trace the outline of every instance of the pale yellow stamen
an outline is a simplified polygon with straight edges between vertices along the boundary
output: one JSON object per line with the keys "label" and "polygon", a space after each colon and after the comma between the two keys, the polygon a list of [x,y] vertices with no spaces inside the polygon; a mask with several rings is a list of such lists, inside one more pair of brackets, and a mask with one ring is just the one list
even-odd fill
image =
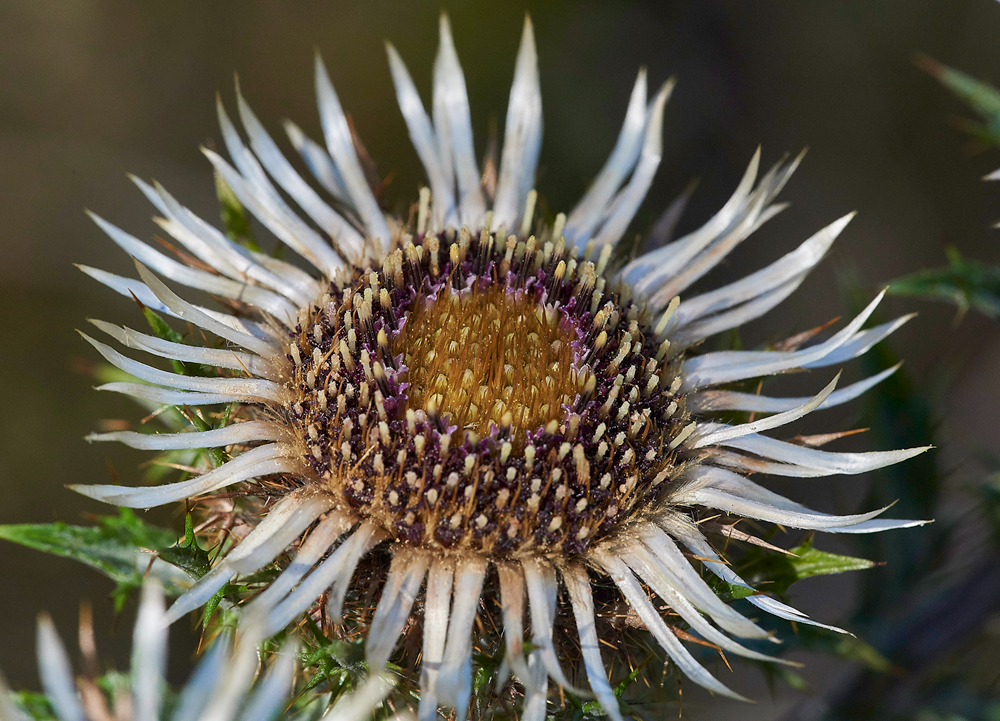
{"label": "pale yellow stamen", "polygon": [[463,297],[445,291],[432,304],[418,301],[393,352],[405,354],[412,391],[410,403],[416,408],[424,405],[425,399],[435,395],[439,413],[452,415],[450,423],[483,436],[488,434],[491,422],[500,428],[510,427],[516,448],[526,432],[547,425],[560,416],[563,404],[571,403],[577,392],[574,380],[572,349],[560,325],[557,312],[545,313],[531,301],[506,293],[503,287],[495,286]]}

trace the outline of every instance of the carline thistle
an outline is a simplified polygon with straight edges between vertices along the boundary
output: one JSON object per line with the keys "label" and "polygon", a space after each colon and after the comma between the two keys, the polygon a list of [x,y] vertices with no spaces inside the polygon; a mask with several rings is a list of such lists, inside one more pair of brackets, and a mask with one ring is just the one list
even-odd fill
{"label": "carline thistle", "polygon": [[[759,149],[729,202],[697,231],[669,241],[668,222],[657,224],[638,258],[617,250],[651,183],[661,158],[663,113],[672,82],[648,99],[645,70],[639,73],[617,141],[606,164],[575,208],[550,220],[535,217],[534,180],[542,134],[542,110],[533,27],[526,21],[514,75],[497,172],[476,160],[466,88],[447,18],[443,16],[429,115],[398,53],[387,48],[399,104],[428,180],[412,221],[385,215],[371,189],[354,135],[321,59],[315,64],[324,147],[287,121],[286,134],[316,182],[300,175],[242,97],[237,102],[247,144],[220,103],[219,116],[229,160],[204,150],[216,171],[259,222],[311,266],[309,271],[240,245],[181,205],[162,186],[133,179],[161,215],[155,222],[182,247],[172,258],[94,215],[97,224],[137,262],[139,281],[84,267],[98,281],[152,309],[219,337],[220,345],[180,343],[95,320],[95,325],[127,348],[220,370],[208,378],[169,372],[139,362],[88,336],[105,359],[140,380],[102,385],[150,403],[202,408],[237,403],[226,425],[193,432],[155,435],[121,431],[90,436],[152,450],[225,448],[231,460],[189,479],[154,487],[76,486],[85,496],[138,508],[207,498],[237,484],[258,501],[251,531],[166,612],[172,621],[203,605],[234,577],[252,574],[292,550],[292,560],[243,610],[270,635],[310,613],[335,634],[341,622],[359,624],[370,674],[405,656],[419,672],[419,717],[433,720],[442,706],[465,718],[471,701],[473,644],[484,644],[481,619],[499,608],[495,640],[505,648],[500,688],[511,671],[524,695],[524,719],[544,719],[551,682],[582,697],[595,697],[609,717],[622,718],[598,642],[609,604],[625,604],[683,674],[714,692],[736,697],[695,658],[661,613],[664,605],[704,641],[745,658],[775,660],[733,639],[778,639],[716,595],[696,565],[737,587],[750,588],[722,559],[697,521],[722,513],[801,529],[864,534],[924,523],[877,518],[885,509],[841,517],[813,511],[747,478],[750,473],[808,478],[865,472],[914,457],[926,448],[860,453],[827,452],[763,435],[814,411],[850,401],[892,373],[893,368],[835,391],[837,377],[811,399],[741,393],[732,384],[792,370],[836,367],[862,354],[909,319],[863,328],[882,296],[825,341],[803,337],[776,350],[696,352],[700,341],[758,318],[795,291],[852,217],[839,218],[780,259],[736,282],[679,301],[679,297],[784,206],[773,202],[801,159],[776,164],[758,179]],[[762,592],[745,599],[758,610],[799,623],[823,625]],[[160,277],[221,299],[222,312],[193,304],[174,293]],[[374,579],[380,584],[375,611],[360,622],[351,606]],[[753,412],[757,419],[734,425],[715,420],[717,412]],[[399,637],[416,635],[417,643],[397,650]]]}

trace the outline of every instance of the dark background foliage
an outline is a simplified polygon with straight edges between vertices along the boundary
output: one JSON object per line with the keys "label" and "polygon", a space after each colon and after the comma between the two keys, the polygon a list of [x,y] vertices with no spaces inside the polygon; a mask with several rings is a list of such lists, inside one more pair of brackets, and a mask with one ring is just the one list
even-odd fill
{"label": "dark background foliage", "polygon": [[[826,261],[788,303],[741,333],[749,346],[823,323],[896,277],[944,264],[947,244],[976,259],[997,261],[1000,189],[978,179],[1000,164],[995,150],[973,156],[947,119],[964,107],[911,62],[918,51],[983,78],[1000,81],[1000,4],[987,0],[835,0],[660,2],[504,2],[447,2],[470,91],[480,153],[492,118],[502,124],[523,11],[532,12],[539,49],[546,132],[537,187],[552,211],[570,209],[613,145],[636,71],[644,64],[654,85],[675,74],[679,81],[666,113],[664,162],[634,230],[639,233],[693,177],[701,182],[681,224],[682,232],[705,220],[729,196],[758,142],[768,163],[809,145],[807,159],[783,194],[794,205],[749,240],[710,280],[714,286],[762,266],[847,211],[860,211]],[[129,402],[93,392],[85,369],[96,359],[72,331],[91,316],[137,323],[136,310],[74,269],[73,261],[129,273],[129,261],[82,214],[89,207],[142,238],[152,237],[151,209],[123,173],[161,180],[177,197],[211,220],[217,214],[211,173],[197,146],[218,139],[213,100],[217,89],[232,109],[234,70],[255,112],[276,133],[284,116],[319,136],[312,87],[312,51],[321,49],[342,100],[383,175],[394,176],[387,195],[402,208],[413,199],[423,176],[395,104],[382,43],[395,42],[427,98],[441,3],[340,2],[243,3],[5,0],[0,12],[0,523],[81,521],[104,509],[62,488],[69,482],[138,481],[143,455],[82,442],[100,418],[137,418]],[[922,316],[897,333],[882,354],[905,358],[909,384],[899,381],[866,405],[831,412],[794,430],[808,432],[874,425],[874,432],[841,443],[843,449],[906,444],[932,433],[939,450],[902,468],[870,476],[776,483],[774,487],[823,510],[849,512],[865,501],[902,497],[902,509],[939,518],[937,525],[867,545],[820,537],[816,546],[887,562],[876,570],[804,580],[791,590],[795,604],[819,620],[846,625],[866,638],[895,664],[889,673],[872,674],[844,655],[795,650],[806,692],[739,665],[733,687],[759,700],[755,707],[720,701],[685,686],[683,713],[693,719],[820,718],[827,713],[845,718],[944,718],[945,711],[986,719],[997,691],[1000,580],[990,539],[988,473],[1000,446],[1000,333],[995,322],[973,314],[956,324],[951,306],[894,297],[883,307],[884,318],[919,309]],[[108,580],[73,562],[6,544],[0,547],[0,664],[15,687],[34,687],[34,617],[40,609],[52,611],[63,634],[72,639],[79,599],[93,601],[104,655],[125,667],[132,607],[114,621]],[[182,679],[195,641],[183,621],[175,628],[172,675]],[[179,530],[182,519],[167,508],[148,517]],[[785,386],[801,393],[828,380],[814,375]]]}

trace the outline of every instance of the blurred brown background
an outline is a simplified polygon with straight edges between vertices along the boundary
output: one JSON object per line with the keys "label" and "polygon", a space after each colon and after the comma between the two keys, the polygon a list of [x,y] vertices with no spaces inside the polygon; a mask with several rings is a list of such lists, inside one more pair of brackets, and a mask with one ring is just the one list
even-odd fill
{"label": "blurred brown background", "polygon": [[[503,2],[447,2],[469,87],[479,153],[483,150],[491,116],[502,124],[523,12],[531,11],[539,48],[545,129],[538,188],[553,210],[568,209],[600,167],[616,138],[637,68],[645,64],[654,85],[675,74],[680,81],[667,108],[664,162],[636,227],[638,233],[694,177],[702,179],[680,230],[702,222],[726,200],[759,142],[767,164],[809,145],[806,161],[783,194],[794,205],[747,242],[710,281],[720,283],[762,266],[847,211],[861,211],[817,273],[783,307],[745,331],[747,343],[804,329],[846,312],[836,279],[839,270],[857,268],[870,286],[944,261],[943,247],[952,242],[969,256],[995,261],[1000,232],[988,228],[1000,215],[1000,188],[978,180],[1000,164],[1000,154],[963,155],[963,138],[945,123],[962,106],[911,63],[917,50],[992,82],[1000,82],[1000,4],[989,0],[830,0],[655,2]],[[126,171],[157,179],[205,218],[217,221],[212,175],[197,146],[218,139],[213,96],[219,90],[232,110],[234,70],[253,109],[278,138],[284,116],[320,138],[312,87],[312,48],[320,48],[341,98],[382,174],[394,174],[388,196],[401,206],[414,198],[423,177],[394,100],[382,42],[390,39],[402,53],[427,100],[441,2],[129,2],[109,0],[1,0],[0,5],[0,486],[0,523],[74,521],[104,509],[62,488],[67,483],[106,481],[110,461],[123,483],[136,482],[142,455],[81,440],[100,418],[137,418],[128,401],[95,393],[78,366],[95,357],[73,332],[88,316],[141,323],[129,304],[76,271],[74,261],[129,274],[129,261],[82,213],[88,207],[144,239],[153,237],[152,209],[125,177]],[[975,448],[1000,448],[1000,332],[995,324],[971,315],[954,327],[952,309],[903,299],[888,302],[886,313],[923,312],[891,341],[917,383],[929,390],[944,389],[935,413],[942,425],[942,467],[961,471]],[[35,613],[50,610],[64,636],[73,640],[78,603],[85,598],[94,602],[103,654],[125,668],[133,608],[119,620],[113,637],[109,581],[76,563],[0,544],[0,667],[16,687],[36,687],[33,644]],[[746,670],[733,686],[761,701],[754,707],[713,701],[689,688],[684,712],[693,718],[772,718],[802,697],[784,688],[771,698],[757,671]],[[855,579],[842,576],[805,581],[793,589],[797,606],[833,624],[851,614]],[[874,479],[804,481],[790,491],[827,511],[850,505]],[[847,664],[807,656],[803,674],[818,692],[834,683]],[[193,640],[184,622],[174,630],[173,676],[182,679]],[[850,410],[823,419],[825,429],[848,427]],[[152,515],[161,523],[179,522],[169,509]]]}

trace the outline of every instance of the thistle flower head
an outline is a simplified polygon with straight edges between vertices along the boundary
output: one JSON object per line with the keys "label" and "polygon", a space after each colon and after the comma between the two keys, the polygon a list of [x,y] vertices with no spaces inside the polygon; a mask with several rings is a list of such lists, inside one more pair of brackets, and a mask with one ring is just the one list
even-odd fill
{"label": "thistle flower head", "polygon": [[[98,327],[129,348],[176,361],[221,369],[213,375],[186,375],[148,367],[89,337],[107,360],[145,383],[119,382],[102,386],[152,403],[198,407],[235,403],[224,424],[190,433],[155,435],[121,432],[91,436],[149,449],[227,448],[230,460],[188,480],[153,487],[83,486],[77,490],[107,502],[138,508],[203,497],[237,485],[262,500],[254,529],[169,609],[171,621],[204,604],[235,576],[252,574],[294,547],[294,559],[248,606],[269,635],[309,612],[334,634],[364,589],[381,588],[375,612],[362,623],[368,666],[374,674],[392,658],[400,635],[420,633],[420,718],[434,719],[440,705],[467,714],[472,686],[472,633],[477,616],[498,607],[506,660],[524,690],[524,719],[543,719],[550,680],[582,696],[593,695],[611,718],[622,718],[597,645],[603,603],[625,603],[686,677],[716,692],[736,696],[703,667],[665,621],[651,593],[710,645],[753,659],[768,658],[733,639],[776,639],[716,595],[694,566],[702,566],[733,586],[750,587],[727,566],[697,524],[703,509],[811,530],[865,533],[920,524],[877,519],[884,509],[846,517],[814,512],[746,478],[751,473],[806,477],[859,473],[907,459],[926,449],[835,454],[762,435],[815,410],[851,400],[893,371],[835,390],[836,378],[811,399],[749,395],[727,385],[788,370],[837,366],[865,352],[908,319],[862,329],[882,295],[837,333],[803,348],[802,338],[778,350],[692,352],[703,339],[759,317],[795,291],[851,218],[839,219],[772,264],[717,290],[677,299],[782,207],[772,202],[800,161],[780,162],[758,179],[759,150],[729,202],[699,229],[673,242],[653,234],[653,250],[625,263],[615,251],[650,186],[661,157],[663,113],[671,82],[648,100],[645,71],[639,73],[615,149],[585,195],[569,214],[536,219],[533,183],[543,128],[532,24],[524,24],[496,181],[476,163],[465,84],[446,18],[442,19],[430,115],[396,51],[389,46],[390,67],[404,118],[429,180],[409,221],[384,215],[368,182],[351,129],[322,62],[317,59],[316,81],[325,148],[288,123],[288,136],[327,198],[297,172],[240,95],[238,106],[248,145],[219,104],[223,138],[231,160],[205,150],[216,171],[244,206],[282,242],[313,266],[312,272],[241,246],[185,208],[160,186],[135,181],[163,216],[156,222],[185,249],[172,259],[98,217],[97,223],[138,262],[139,281],[85,268],[94,278],[151,308],[222,338],[222,347],[190,345],[99,322]],[[158,276],[223,299],[223,313],[192,304],[175,294]],[[758,593],[747,598],[757,609],[794,622],[816,623],[776,599]],[[712,420],[718,411],[744,411],[763,416],[735,426]],[[579,662],[566,670],[558,658],[567,646],[577,650]]]}
{"label": "thistle flower head", "polygon": [[638,308],[612,293],[593,262],[572,257],[562,241],[499,235],[485,227],[476,238],[464,227],[458,232],[425,233],[385,256],[380,270],[353,274],[346,282],[331,284],[330,291],[301,318],[289,346],[292,427],[304,461],[342,506],[353,508],[401,543],[443,551],[473,551],[498,560],[530,554],[579,554],[623,524],[675,469],[677,438],[684,424],[679,378],[649,330],[640,325]]}

